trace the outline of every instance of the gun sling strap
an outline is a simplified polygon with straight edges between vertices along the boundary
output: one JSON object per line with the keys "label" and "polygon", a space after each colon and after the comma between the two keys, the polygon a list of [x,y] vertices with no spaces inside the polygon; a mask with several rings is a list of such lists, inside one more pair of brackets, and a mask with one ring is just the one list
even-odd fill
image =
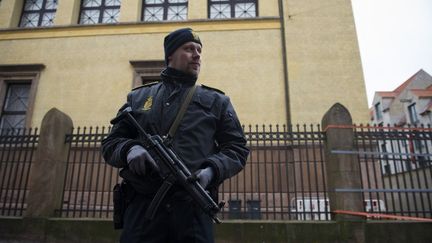
{"label": "gun sling strap", "polygon": [[[173,184],[178,184],[188,193],[201,209],[213,219],[216,223],[220,223],[220,221],[216,215],[221,209],[223,207],[223,203],[217,204],[194,177],[187,167],[175,153],[163,140],[159,135],[150,136],[130,113],[132,112],[132,107],[127,107],[115,118],[111,120],[111,124],[115,124],[124,118],[127,118],[137,130],[141,138],[143,138],[146,145],[153,150],[153,154],[158,157],[161,166],[160,169],[159,174],[163,181],[156,193],[145,213],[144,218],[151,220],[154,216],[162,200]],[[173,136],[183,117],[192,98],[192,97],[196,90],[196,86],[192,86],[185,97],[170,131],[169,135]]]}
{"label": "gun sling strap", "polygon": [[[172,186],[175,183],[176,179],[172,174],[166,178],[154,197],[151,202],[145,213],[145,218],[149,220],[153,219],[157,209],[168,191]],[[185,99],[182,104],[172,125],[171,126],[165,141],[171,142],[179,125],[180,125],[182,119],[189,105],[197,86],[193,85],[189,90]]]}
{"label": "gun sling strap", "polygon": [[169,133],[168,131],[167,137],[169,140],[173,139],[178,127],[179,126],[184,115],[186,111],[195,92],[197,85],[195,85],[190,88],[186,97],[181,106],[173,123],[170,128]]}

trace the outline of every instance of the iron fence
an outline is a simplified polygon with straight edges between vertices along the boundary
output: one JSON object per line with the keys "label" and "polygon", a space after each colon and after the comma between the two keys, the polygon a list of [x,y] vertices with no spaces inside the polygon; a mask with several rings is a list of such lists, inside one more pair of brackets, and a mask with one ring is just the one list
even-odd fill
{"label": "iron fence", "polygon": [[[318,126],[275,126],[248,126],[245,132],[251,152],[250,156],[243,171],[238,175],[226,181],[220,186],[219,199],[227,203],[221,213],[222,219],[329,219],[327,207],[321,206],[322,212],[316,213],[307,211],[312,205],[298,205],[307,198],[320,199],[326,195],[322,149],[322,142],[323,136]],[[107,134],[110,128],[82,128],[78,128],[74,133],[68,136],[66,141],[71,144],[63,200],[63,206],[59,211],[59,215],[63,217],[111,217],[113,209],[112,200],[112,186],[119,181],[118,171],[104,163],[100,153],[100,142]],[[319,199],[317,205],[327,203]],[[311,200],[306,201],[312,204]]]}
{"label": "iron fence", "polygon": [[28,186],[30,170],[33,158],[38,142],[38,128],[34,129],[15,129],[1,130],[0,133],[0,209],[0,215],[7,216],[22,216],[27,206],[26,204],[26,200],[28,193]]}
{"label": "iron fence", "polygon": [[[302,126],[268,126],[249,126],[245,128],[245,133],[251,153],[243,171],[236,176],[228,180],[221,185],[219,198],[229,203],[222,211],[223,219],[265,219],[272,220],[279,219],[284,220],[329,219],[329,211],[325,206],[326,202],[322,199],[326,198],[326,185],[323,150],[323,135],[318,125]],[[313,210],[309,210],[315,206],[319,207]]]}
{"label": "iron fence", "polygon": [[112,216],[113,209],[112,198],[113,198],[112,191],[113,186],[119,181],[118,173],[118,169],[112,167],[105,164],[100,152],[100,142],[108,133],[110,129],[105,127],[99,128],[100,127],[81,128],[79,127],[66,137],[66,142],[70,145],[62,200],[63,204],[58,213],[60,217],[85,217],[108,218]]}
{"label": "iron fence", "polygon": [[[324,143],[325,136],[319,125],[267,126],[244,126],[247,143],[251,151],[244,170],[236,176],[225,181],[219,188],[219,199],[227,202],[221,213],[221,218],[226,219],[305,220],[330,220],[330,213],[324,157]],[[390,127],[352,126],[355,137],[353,151],[332,151],[333,153],[354,154],[358,156],[361,174],[362,188],[336,189],[338,193],[350,192],[354,191],[362,194],[365,211],[377,213],[431,218],[432,178],[431,156],[432,146],[432,131],[431,127]],[[108,133],[111,128],[103,127],[76,128],[64,141],[70,146],[64,183],[62,206],[56,213],[61,217],[76,217],[111,218],[113,209],[112,202],[112,187],[119,181],[118,170],[104,163],[100,151],[100,142]],[[16,132],[1,132],[0,140],[0,216],[22,216],[26,208],[26,199],[30,185],[28,185],[30,169],[39,138],[38,129],[29,129]]]}
{"label": "iron fence", "polygon": [[430,125],[426,126],[420,126],[395,127],[389,126],[383,127],[357,126],[355,130],[357,153],[359,157],[362,175],[362,189],[358,191],[362,194],[364,199],[366,212],[382,213],[396,215],[417,217],[432,218],[431,210],[432,184],[432,169],[431,165],[432,151],[432,130]]}

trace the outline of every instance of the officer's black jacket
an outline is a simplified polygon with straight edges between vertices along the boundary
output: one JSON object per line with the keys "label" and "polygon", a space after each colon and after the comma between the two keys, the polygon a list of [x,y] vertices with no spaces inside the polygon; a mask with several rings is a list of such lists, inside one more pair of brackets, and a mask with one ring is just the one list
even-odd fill
{"label": "officer's black jacket", "polygon": [[[249,151],[247,147],[242,128],[229,98],[220,91],[204,86],[198,86],[173,139],[172,148],[192,172],[210,165],[216,172],[211,187],[215,188],[226,179],[232,177],[244,168]],[[166,135],[177,114],[189,88],[195,84],[196,79],[174,69],[168,68],[161,72],[162,82],[144,86],[133,90],[128,94],[127,101],[123,107],[130,106],[133,110],[132,114],[146,131],[152,134]],[[140,193],[154,193],[158,188],[161,182],[157,176],[150,173],[143,177],[139,177],[128,170],[126,158],[128,150],[134,145],[139,144],[138,134],[135,128],[125,120],[114,125],[110,133],[102,142],[102,153],[106,162],[114,167],[123,168],[119,174],[129,181]]]}

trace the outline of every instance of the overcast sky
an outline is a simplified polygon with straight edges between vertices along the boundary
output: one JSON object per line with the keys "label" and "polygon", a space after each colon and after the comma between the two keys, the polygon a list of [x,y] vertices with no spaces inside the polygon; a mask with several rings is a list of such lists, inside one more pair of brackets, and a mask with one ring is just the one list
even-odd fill
{"label": "overcast sky", "polygon": [[359,42],[362,63],[368,98],[368,103],[370,107],[375,91],[392,91],[414,74],[419,70],[422,69],[432,75],[432,0],[351,0],[353,8]]}

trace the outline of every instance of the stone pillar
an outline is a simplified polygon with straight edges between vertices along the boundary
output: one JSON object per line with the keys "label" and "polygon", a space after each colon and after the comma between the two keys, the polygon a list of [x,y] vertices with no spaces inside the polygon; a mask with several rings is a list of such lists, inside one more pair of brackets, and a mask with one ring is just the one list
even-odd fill
{"label": "stone pillar", "polygon": [[[357,154],[345,153],[350,151],[354,151],[354,136],[353,129],[349,126],[353,125],[350,113],[343,105],[336,103],[327,111],[322,120],[322,128],[325,129],[325,139],[324,143],[325,155],[325,161],[327,181],[327,189],[329,193],[330,211],[339,210],[343,210],[360,212],[363,211],[362,195],[358,192],[336,192],[340,189],[361,189],[361,181],[360,166]],[[357,216],[353,216],[337,214],[334,219],[339,222],[343,229],[349,221],[359,222],[349,230],[353,233],[346,237],[351,242],[364,242],[364,220]]]}
{"label": "stone pillar", "polygon": [[27,202],[28,206],[24,217],[31,217],[44,218],[54,216],[55,210],[60,209],[66,169],[66,165],[69,147],[65,142],[65,136],[72,131],[73,124],[71,118],[54,107],[47,113],[43,119],[40,132],[38,146],[35,155],[30,174],[30,179],[29,183],[30,189]]}

